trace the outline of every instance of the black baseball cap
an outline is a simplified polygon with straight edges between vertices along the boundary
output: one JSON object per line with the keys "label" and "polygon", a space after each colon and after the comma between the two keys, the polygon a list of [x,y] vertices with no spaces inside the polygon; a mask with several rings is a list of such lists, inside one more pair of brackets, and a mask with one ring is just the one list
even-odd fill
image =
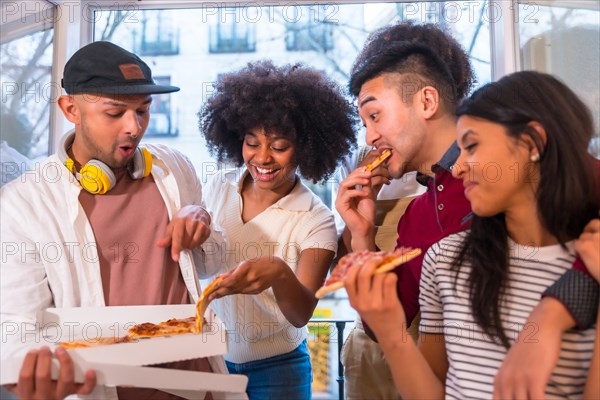
{"label": "black baseball cap", "polygon": [[179,87],[167,85],[158,85],[153,81],[151,71],[147,64],[136,55],[112,43],[104,41],[98,41],[87,45],[78,50],[66,63],[61,83],[67,94],[83,94],[137,95],[169,93],[179,91]]}

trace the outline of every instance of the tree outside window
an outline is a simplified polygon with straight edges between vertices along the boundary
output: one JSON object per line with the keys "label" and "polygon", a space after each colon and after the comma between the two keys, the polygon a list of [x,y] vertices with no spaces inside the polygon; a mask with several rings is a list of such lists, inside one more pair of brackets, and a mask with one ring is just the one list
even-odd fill
{"label": "tree outside window", "polygon": [[324,51],[333,49],[333,25],[325,19],[326,13],[325,7],[321,5],[316,5],[312,6],[297,7],[295,20],[286,21],[286,49],[289,51],[308,51],[315,50]]}

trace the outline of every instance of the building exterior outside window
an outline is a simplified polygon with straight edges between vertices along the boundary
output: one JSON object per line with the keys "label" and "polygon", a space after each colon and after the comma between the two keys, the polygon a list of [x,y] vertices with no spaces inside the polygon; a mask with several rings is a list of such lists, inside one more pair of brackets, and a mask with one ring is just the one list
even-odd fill
{"label": "building exterior outside window", "polygon": [[173,22],[171,13],[157,13],[154,11],[143,11],[141,17],[141,38],[137,44],[139,49],[138,53],[143,56],[175,55],[179,53],[179,31]]}
{"label": "building exterior outside window", "polygon": [[325,51],[330,50],[334,47],[333,38],[333,25],[324,19],[326,16],[328,6],[317,5],[301,7],[297,21],[290,21],[286,22],[286,49],[289,51]]}
{"label": "building exterior outside window", "polygon": [[236,21],[235,12],[228,12],[232,8],[218,8],[218,20],[214,24],[210,26],[209,34],[210,46],[210,53],[235,53],[254,52],[256,49],[256,30],[255,26],[247,21]]}

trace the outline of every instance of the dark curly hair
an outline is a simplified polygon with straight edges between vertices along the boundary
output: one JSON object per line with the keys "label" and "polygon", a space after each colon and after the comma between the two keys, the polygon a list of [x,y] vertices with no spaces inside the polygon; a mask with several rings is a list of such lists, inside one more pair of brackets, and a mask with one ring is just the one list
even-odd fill
{"label": "dark curly hair", "polygon": [[248,130],[262,127],[267,134],[277,133],[295,142],[295,155],[299,172],[304,178],[317,182],[328,178],[335,170],[338,163],[356,144],[355,127],[357,123],[355,109],[343,95],[338,85],[316,70],[299,64],[277,67],[270,61],[252,62],[239,71],[223,74],[216,83],[215,90],[198,114],[200,130],[205,137],[211,152],[220,161],[226,160],[239,166],[243,165],[242,150],[243,139]]}
{"label": "dark curly hair", "polygon": [[[410,22],[403,22],[392,26],[381,28],[370,34],[361,52],[355,61],[351,71],[350,92],[356,96],[365,82],[387,72],[396,72],[415,76],[418,86],[431,85],[437,88],[441,92],[453,95],[443,96],[452,111],[461,100],[468,95],[475,81],[474,74],[467,54],[456,40],[449,34],[434,24],[417,24]],[[378,56],[385,52],[390,52],[390,48],[402,42],[413,45],[420,50],[413,54],[409,52],[400,55],[395,59],[378,60]],[[433,56],[424,54],[422,47],[429,48]],[[369,65],[370,73],[366,75],[363,70]],[[440,68],[440,63],[446,66]]]}

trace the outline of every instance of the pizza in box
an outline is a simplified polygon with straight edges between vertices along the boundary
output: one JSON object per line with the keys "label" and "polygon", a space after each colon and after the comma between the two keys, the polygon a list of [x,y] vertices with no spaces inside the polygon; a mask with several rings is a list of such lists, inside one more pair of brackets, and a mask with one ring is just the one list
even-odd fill
{"label": "pizza in box", "polygon": [[140,339],[147,339],[151,338],[172,336],[192,333],[197,334],[201,333],[205,322],[204,315],[209,303],[208,296],[217,289],[222,278],[218,277],[204,289],[196,305],[196,315],[191,317],[180,319],[173,318],[163,322],[158,323],[146,322],[135,325],[129,329],[126,335],[121,337],[100,337],[61,342],[59,345],[66,349],[77,349],[95,347],[116,344],[134,342]]}

